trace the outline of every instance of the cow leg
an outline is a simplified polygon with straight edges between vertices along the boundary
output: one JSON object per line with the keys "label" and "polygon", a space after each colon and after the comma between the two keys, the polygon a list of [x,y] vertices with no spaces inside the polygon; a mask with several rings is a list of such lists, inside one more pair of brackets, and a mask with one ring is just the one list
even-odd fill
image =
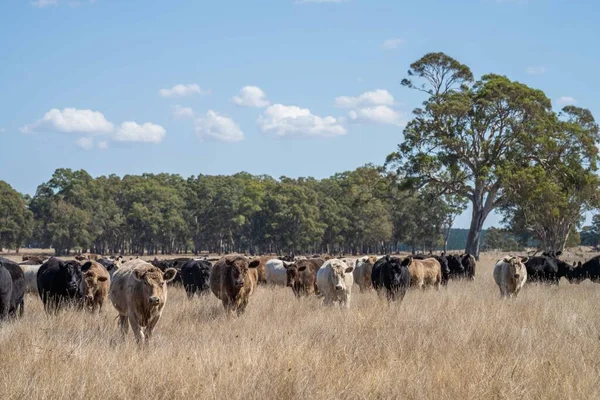
{"label": "cow leg", "polygon": [[247,299],[243,299],[238,306],[236,311],[238,316],[242,315],[245,311],[245,309],[248,303],[248,301]]}
{"label": "cow leg", "polygon": [[350,307],[350,296],[347,294],[345,294],[342,298],[340,302],[340,307],[347,309],[351,308]]}
{"label": "cow leg", "polygon": [[147,343],[150,339],[152,335],[154,329],[158,322],[160,318],[160,314],[159,316],[157,316],[151,320],[149,322],[146,328],[146,341]]}
{"label": "cow leg", "polygon": [[137,343],[141,343],[145,340],[145,336],[143,328],[139,325],[135,317],[133,317],[129,316],[129,324],[130,324],[135,337],[135,339]]}
{"label": "cow leg", "polygon": [[125,315],[119,315],[118,319],[120,320],[118,322],[123,338],[125,338],[128,332],[129,328],[129,324],[128,317]]}
{"label": "cow leg", "polygon": [[324,305],[331,306],[333,304],[333,300],[331,296],[325,296],[324,301]]}
{"label": "cow leg", "polygon": [[196,289],[195,285],[187,285],[185,288],[188,299],[192,299],[194,296]]}

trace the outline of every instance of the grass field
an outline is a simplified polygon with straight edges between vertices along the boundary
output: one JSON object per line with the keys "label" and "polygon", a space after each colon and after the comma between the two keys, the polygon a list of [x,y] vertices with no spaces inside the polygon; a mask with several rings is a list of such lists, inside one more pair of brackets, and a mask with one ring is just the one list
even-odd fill
{"label": "grass field", "polygon": [[476,282],[450,282],[448,287],[439,291],[410,291],[402,303],[389,305],[374,293],[360,293],[355,285],[350,310],[323,307],[318,298],[296,301],[289,288],[259,288],[242,317],[227,317],[214,295],[187,301],[182,288],[171,288],[163,316],[149,346],[137,348],[132,336],[123,341],[117,328],[115,311],[110,304],[97,316],[67,310],[54,317],[46,317],[39,298],[27,294],[25,318],[0,328],[0,399],[131,399],[214,398],[221,399],[264,398],[347,399],[388,398],[413,399],[600,399],[600,286],[588,282],[571,286],[564,279],[558,287],[527,286],[516,300],[502,301],[491,276],[495,256],[484,256],[478,266]]}

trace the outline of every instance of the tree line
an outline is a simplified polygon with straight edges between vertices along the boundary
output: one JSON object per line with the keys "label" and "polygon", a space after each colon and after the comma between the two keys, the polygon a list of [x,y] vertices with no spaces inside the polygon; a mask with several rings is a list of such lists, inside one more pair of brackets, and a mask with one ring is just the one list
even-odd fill
{"label": "tree line", "polygon": [[[368,165],[324,179],[254,176],[243,172],[230,176],[193,176],[186,179],[174,174],[113,175],[94,178],[83,170],[60,169],[30,197],[19,195],[7,183],[0,184],[0,247],[12,248],[29,245],[55,248],[58,254],[83,249],[101,253],[171,253],[191,251],[266,253],[293,252],[359,253],[396,251],[403,246],[411,250],[446,248],[454,219],[470,204],[472,211],[465,251],[478,257],[484,224],[491,211],[503,214],[505,228],[511,235],[495,231],[490,238],[511,248],[515,243],[533,243],[544,251],[562,250],[570,239],[572,243],[586,211],[597,209],[600,203],[597,174],[599,129],[590,110],[570,105],[556,113],[544,92],[498,74],[486,74],[476,80],[469,67],[443,53],[429,53],[413,63],[401,85],[423,93],[424,99],[405,128],[397,150],[389,154],[383,166]],[[583,232],[582,239],[591,240],[593,232]]]}

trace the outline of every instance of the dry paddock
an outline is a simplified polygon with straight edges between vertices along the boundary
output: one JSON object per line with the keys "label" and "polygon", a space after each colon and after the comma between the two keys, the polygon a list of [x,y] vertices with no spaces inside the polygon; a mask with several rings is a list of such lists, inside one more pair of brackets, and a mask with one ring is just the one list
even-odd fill
{"label": "dry paddock", "polygon": [[377,398],[428,399],[600,399],[600,286],[589,283],[570,285],[563,280],[559,287],[527,286],[518,299],[502,301],[492,279],[492,259],[485,259],[479,264],[476,282],[451,282],[447,289],[409,292],[403,303],[389,305],[374,294],[354,291],[350,311],[324,307],[317,298],[296,301],[288,288],[259,288],[242,318],[226,317],[220,304],[213,296],[187,301],[182,288],[171,288],[165,311],[151,343],[145,348],[138,348],[130,336],[125,342],[120,339],[112,306],[108,306],[99,316],[67,311],[55,317],[46,317],[38,298],[28,294],[25,319],[0,327],[0,399],[164,399],[187,398],[243,399],[252,398],[358,399]]}

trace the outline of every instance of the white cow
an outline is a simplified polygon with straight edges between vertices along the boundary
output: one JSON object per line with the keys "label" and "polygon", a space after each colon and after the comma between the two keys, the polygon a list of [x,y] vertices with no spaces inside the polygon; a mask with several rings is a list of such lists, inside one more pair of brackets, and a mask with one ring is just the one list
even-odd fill
{"label": "white cow", "polygon": [[20,265],[20,268],[23,270],[25,282],[25,291],[32,293],[38,293],[37,282],[37,274],[39,269],[42,265]]}
{"label": "white cow", "polygon": [[527,279],[527,272],[525,264],[528,260],[528,257],[523,258],[510,256],[505,256],[504,258],[496,263],[493,274],[495,282],[499,286],[500,292],[502,297],[516,297],[524,285]]}
{"label": "white cow", "polygon": [[354,268],[349,266],[341,260],[337,259],[332,259],[325,262],[317,272],[317,286],[319,291],[324,297],[324,303],[331,306],[335,301],[339,302],[341,307],[349,308],[350,304],[351,291],[353,283],[353,279],[352,272]]}
{"label": "white cow", "polygon": [[292,264],[291,262],[285,262],[281,260],[277,259],[270,259],[265,265],[265,272],[267,284],[271,284],[281,286],[286,286],[287,280],[287,272],[285,267]]}

